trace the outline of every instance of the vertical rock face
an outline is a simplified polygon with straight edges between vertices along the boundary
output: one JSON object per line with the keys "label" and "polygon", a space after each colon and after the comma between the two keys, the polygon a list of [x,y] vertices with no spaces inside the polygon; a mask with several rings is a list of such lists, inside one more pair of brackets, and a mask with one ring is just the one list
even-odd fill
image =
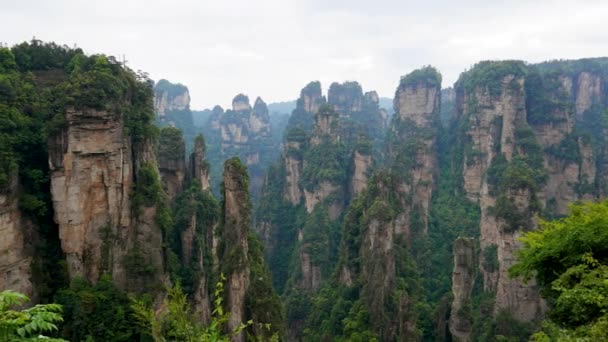
{"label": "vertical rock face", "polygon": [[[226,275],[227,279],[228,310],[231,314],[228,323],[228,331],[234,331],[245,319],[245,297],[249,283],[248,236],[250,203],[247,186],[248,178],[246,170],[237,158],[233,158],[225,162],[224,171],[224,223],[221,237],[226,245],[223,260],[230,260],[230,265],[226,265],[233,270]],[[244,332],[232,338],[233,341],[245,341]]]}
{"label": "vertical rock face", "polygon": [[577,85],[575,107],[577,119],[582,119],[585,112],[590,109],[592,105],[600,103],[603,98],[602,80],[600,76],[590,72],[584,71],[579,74],[576,84]]}
{"label": "vertical rock face", "polygon": [[335,110],[343,115],[353,112],[358,112],[362,110],[363,102],[363,94],[361,86],[356,82],[345,82],[341,84],[335,82],[330,85],[328,93],[328,102],[333,105],[334,109]]}
{"label": "vertical rock face", "polygon": [[458,238],[454,243],[453,251],[454,259],[454,269],[452,275],[452,289],[453,299],[449,324],[449,328],[453,338],[457,341],[470,341],[470,337],[472,330],[472,307],[471,296],[474,285],[477,267],[477,262],[475,240],[468,238]]}
{"label": "vertical rock face", "polygon": [[251,133],[257,135],[266,137],[270,135],[270,126],[269,124],[270,120],[268,108],[265,102],[259,97],[257,97],[254,106],[253,111],[250,116],[249,124]]}
{"label": "vertical rock face", "polygon": [[158,82],[155,88],[155,93],[154,106],[157,114],[162,117],[170,113],[168,112],[189,110],[190,96],[187,87],[180,84],[173,84],[168,81],[163,79]]}
{"label": "vertical rock face", "polygon": [[50,143],[49,163],[51,172],[51,188],[56,221],[59,225],[62,248],[66,255],[70,277],[81,276],[95,282],[110,265],[103,265],[102,256],[104,230],[116,231],[127,230],[132,224],[129,195],[133,182],[133,163],[130,143],[124,132],[121,120],[115,120],[113,113],[91,110],[70,110],[65,114],[69,127]]}
{"label": "vertical rock face", "polygon": [[327,141],[331,143],[336,143],[340,141],[339,128],[339,114],[335,111],[328,107],[323,107],[314,115],[315,121],[312,136],[310,142],[312,146],[317,145],[324,141]]}
{"label": "vertical rock face", "polygon": [[154,90],[154,107],[156,115],[156,119],[159,124],[165,126],[172,126],[181,129],[188,140],[194,135],[194,122],[190,106],[190,95],[187,87],[181,84],[175,84],[163,79],[156,84]]}
{"label": "vertical rock face", "polygon": [[[494,312],[506,310],[517,319],[524,321],[532,321],[542,315],[543,305],[534,283],[523,284],[522,280],[512,279],[508,276],[508,269],[515,261],[514,252],[520,247],[517,238],[520,229],[530,229],[534,225],[532,213],[537,204],[537,198],[535,193],[536,185],[518,185],[514,180],[506,179],[503,175],[491,177],[495,170],[501,170],[501,165],[507,168],[521,167],[525,170],[542,168],[542,164],[538,165],[538,148],[533,136],[524,142],[527,132],[523,68],[523,64],[519,62],[495,62],[504,64],[499,65],[488,62],[477,66],[461,78],[458,89],[458,110],[461,120],[466,120],[466,137],[470,143],[463,161],[464,188],[468,197],[479,202],[481,211],[480,232],[480,244],[483,254],[482,263],[489,264],[487,249],[497,246],[498,266],[491,269],[481,267],[485,290],[496,293]],[[471,81],[467,84],[466,76],[476,81],[476,75],[486,72],[487,68],[496,68],[503,65],[508,66],[510,71],[498,76],[490,85]],[[506,218],[507,212],[522,218],[520,223]],[[525,172],[518,168],[518,174]]]}
{"label": "vertical rock face", "polygon": [[[327,164],[333,161],[326,160],[320,154],[330,152],[325,149],[339,149],[342,145],[340,141],[340,122],[339,114],[329,106],[321,106],[319,110],[315,115],[315,123],[310,141],[310,149],[307,154],[315,159],[305,159],[304,172],[308,171],[308,185],[303,190],[305,202],[305,206],[309,215],[313,211],[318,204],[323,202],[330,196],[335,199],[328,204],[330,217],[333,221],[340,216],[345,206],[345,184],[320,177],[316,177],[311,170],[317,170],[325,165],[313,165],[318,163]],[[343,156],[335,156],[339,158],[343,158]],[[343,172],[346,170],[338,170]]]}
{"label": "vertical rock face", "polygon": [[232,108],[221,115],[219,121],[221,136],[221,146],[220,159],[225,160],[233,156],[237,156],[245,162],[251,174],[251,190],[253,194],[257,196],[261,190],[264,178],[263,171],[273,158],[272,145],[272,141],[270,119],[267,107],[263,100],[258,97],[253,109],[249,103],[249,98],[243,94],[239,94],[233,99]]}
{"label": "vertical rock face", "polygon": [[412,197],[410,201],[402,200],[403,209],[397,221],[402,223],[398,231],[403,232],[408,236],[412,235],[413,230],[426,234],[428,227],[429,208],[438,168],[437,153],[437,130],[440,124],[439,118],[441,98],[441,76],[431,67],[415,71],[402,78],[394,99],[395,116],[392,123],[389,141],[389,155],[393,161],[396,172],[403,173],[404,178],[400,188],[402,198]]}
{"label": "vertical rock face", "polygon": [[133,217],[130,194],[134,184],[134,172],[147,166],[151,173],[149,181],[158,183],[154,153],[149,143],[141,143],[134,149],[129,138],[125,135],[122,118],[110,112],[87,109],[76,110],[72,109],[66,112],[67,128],[49,140],[49,161],[53,202],[62,248],[66,255],[69,277],[83,277],[94,283],[105,273],[110,273],[117,284],[123,288],[139,287],[143,282],[151,285],[150,278],[140,277],[132,266],[145,260],[155,281],[162,281],[164,267],[162,245],[162,234],[155,221],[156,207],[143,205],[139,216]]}
{"label": "vertical rock face", "polygon": [[283,197],[293,205],[299,204],[302,198],[302,192],[299,185],[303,166],[303,162],[301,156],[302,147],[300,142],[296,141],[287,141],[285,146],[286,150],[286,154],[284,158],[285,162],[285,173],[286,177]]}
{"label": "vertical rock face", "polygon": [[365,153],[365,151],[356,150],[353,155],[353,164],[354,168],[353,173],[351,180],[350,191],[353,196],[354,196],[362,192],[367,187],[368,177],[368,173],[372,165],[372,156]]}
{"label": "vertical rock face", "polygon": [[189,164],[190,178],[196,180],[200,185],[200,190],[205,191],[210,189],[209,170],[209,166],[205,159],[205,151],[206,149],[205,142],[202,136],[199,135],[195,140],[194,150],[190,157],[190,166]]}
{"label": "vertical rock face", "polygon": [[19,190],[17,172],[9,175],[9,180],[7,188],[0,191],[0,236],[3,236],[0,240],[0,289],[4,290],[8,289],[25,294],[31,298],[36,303],[36,295],[32,280],[32,264],[34,253],[33,248],[34,234],[35,230],[31,222],[24,217],[18,205],[18,198]]}
{"label": "vertical rock face", "polygon": [[185,143],[181,131],[173,127],[162,128],[158,146],[158,166],[164,189],[170,202],[173,202],[176,196],[183,191],[186,173],[185,152]]}

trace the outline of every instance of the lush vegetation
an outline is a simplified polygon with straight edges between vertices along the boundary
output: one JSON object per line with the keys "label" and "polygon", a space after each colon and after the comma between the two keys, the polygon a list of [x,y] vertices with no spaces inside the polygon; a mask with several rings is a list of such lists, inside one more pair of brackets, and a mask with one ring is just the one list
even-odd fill
{"label": "lush vegetation", "polygon": [[41,340],[53,342],[66,342],[65,340],[44,336],[43,334],[53,333],[58,330],[57,324],[63,322],[62,313],[62,307],[57,304],[39,304],[27,309],[19,310],[17,308],[22,306],[29,301],[28,297],[22,294],[8,290],[0,292],[0,340],[8,342]]}
{"label": "lush vegetation", "polygon": [[571,213],[568,217],[553,221],[542,221],[540,230],[526,233],[521,239],[524,245],[518,254],[518,263],[510,269],[511,276],[522,276],[526,279],[536,278],[542,288],[550,306],[549,319],[543,326],[543,331],[534,335],[533,341],[598,341],[608,339],[608,268],[608,201],[598,203],[589,203],[571,206]]}
{"label": "lush vegetation", "polygon": [[517,78],[523,77],[526,73],[526,69],[525,64],[521,61],[502,61],[498,62],[490,61],[483,61],[476,64],[469,70],[463,73],[455,85],[456,90],[463,89],[470,93],[474,92],[476,89],[487,90],[491,96],[499,96],[502,90],[502,81],[507,76],[512,76],[514,77],[509,85],[509,89],[518,90]]}
{"label": "lush vegetation", "polygon": [[410,87],[415,87],[420,85],[426,87],[430,86],[433,87],[441,87],[441,83],[442,79],[441,74],[434,67],[430,66],[425,66],[425,67],[417,69],[410,73],[405,76],[401,77],[399,88]]}

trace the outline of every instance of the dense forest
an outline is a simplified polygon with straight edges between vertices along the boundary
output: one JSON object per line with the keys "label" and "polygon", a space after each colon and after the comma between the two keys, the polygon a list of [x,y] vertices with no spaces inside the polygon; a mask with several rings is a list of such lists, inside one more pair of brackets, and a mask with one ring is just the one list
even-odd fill
{"label": "dense forest", "polygon": [[440,71],[429,65],[401,76],[389,111],[385,100],[355,81],[329,83],[326,94],[318,80],[304,86],[296,101],[268,105],[261,99],[238,93],[229,108],[192,111],[187,86],[165,80],[153,81],[145,72],[133,70],[110,55],[86,55],[81,49],[33,40],[0,50],[0,289],[0,341],[382,341],[608,341],[608,62],[608,58],[555,61],[533,64],[520,61],[482,61],[462,73],[455,85],[443,85]]}

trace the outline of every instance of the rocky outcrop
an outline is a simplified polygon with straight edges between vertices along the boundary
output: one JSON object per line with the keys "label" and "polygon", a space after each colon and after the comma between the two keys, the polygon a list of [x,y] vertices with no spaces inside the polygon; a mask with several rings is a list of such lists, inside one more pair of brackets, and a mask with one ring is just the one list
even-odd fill
{"label": "rocky outcrop", "polygon": [[454,243],[453,249],[454,261],[454,267],[452,275],[452,294],[453,298],[449,324],[449,330],[455,340],[464,342],[471,340],[472,326],[473,322],[471,297],[478,265],[477,261],[476,252],[475,240],[470,238],[458,238]]}
{"label": "rocky outcrop", "polygon": [[3,236],[0,240],[0,291],[7,290],[13,290],[27,295],[33,302],[37,301],[36,293],[32,277],[32,265],[34,258],[34,254],[35,228],[30,220],[25,218],[19,207],[19,185],[16,171],[9,175],[8,187],[0,190],[0,236]]}
{"label": "rocky outcrop", "polygon": [[194,123],[190,106],[190,95],[187,87],[181,84],[174,84],[166,80],[162,79],[155,85],[154,92],[154,108],[158,122],[162,125],[166,125],[180,128],[186,136],[190,137],[193,133]]}
{"label": "rocky outcrop", "polygon": [[253,195],[257,197],[263,184],[264,174],[265,168],[273,158],[275,154],[271,150],[273,147],[271,143],[271,129],[270,120],[267,107],[263,100],[258,97],[253,108],[249,105],[249,98],[243,94],[239,94],[234,99],[232,104],[233,108],[225,112],[220,118],[221,146],[220,159],[225,160],[231,157],[236,156],[245,162],[249,170],[251,177],[251,190]]}
{"label": "rocky outcrop", "polygon": [[[333,106],[335,111],[343,115],[347,115],[352,112],[358,112],[362,111],[363,103],[363,94],[361,86],[356,82],[344,82],[342,84],[335,82],[330,85],[328,92],[328,102]],[[376,102],[378,102],[377,93],[376,95]]]}
{"label": "rocky outcrop", "polygon": [[[508,275],[508,269],[515,261],[514,252],[520,247],[517,238],[520,229],[530,229],[535,224],[530,213],[536,202],[536,196],[531,190],[510,188],[516,184],[505,184],[501,190],[496,190],[497,184],[489,184],[492,180],[487,174],[492,163],[498,164],[500,159],[510,164],[516,154],[520,156],[530,153],[529,146],[533,146],[534,140],[527,140],[527,148],[521,147],[520,140],[527,127],[524,85],[523,66],[517,62],[508,62],[515,71],[498,76],[492,85],[478,84],[457,88],[457,98],[459,120],[466,120],[467,129],[465,133],[470,145],[466,148],[469,152],[465,153],[463,167],[464,189],[471,200],[479,201],[481,211],[480,230],[480,245],[482,252],[496,245],[498,265],[490,269],[481,267],[485,290],[496,293],[494,311],[508,310],[517,320],[530,321],[541,317],[544,305],[533,282],[526,284],[517,279],[511,279]],[[506,205],[511,205],[511,215],[523,215],[526,228],[520,226],[521,223],[508,222],[500,213]],[[474,77],[476,72],[483,72],[485,68],[492,68],[497,65],[488,62],[473,69],[469,75],[465,74],[461,77]],[[482,253],[481,263],[490,263],[487,253]]]}
{"label": "rocky outcrop", "polygon": [[327,101],[322,94],[320,82],[316,81],[308,84],[301,90],[300,95],[296,103],[296,108],[292,113],[289,119],[286,132],[294,128],[298,128],[310,133],[312,129],[314,121],[314,114],[318,112],[320,106]]}
{"label": "rocky outcrop", "polygon": [[173,84],[168,81],[163,79],[156,84],[155,89],[154,107],[158,116],[165,116],[168,112],[189,110],[190,98],[188,88],[180,84]]}
{"label": "rocky outcrop", "polygon": [[206,148],[204,139],[202,135],[199,135],[195,140],[194,148],[193,152],[190,157],[189,171],[190,173],[190,179],[195,180],[200,184],[200,190],[205,191],[210,189],[210,172],[208,163],[205,159],[205,154]]}
{"label": "rocky outcrop", "polygon": [[603,99],[602,78],[598,75],[587,71],[583,71],[578,76],[576,83],[577,88],[575,94],[576,94],[575,107],[576,116],[579,120],[583,119],[583,114],[590,109],[592,105],[601,103]]}
{"label": "rocky outcrop", "polygon": [[368,173],[372,166],[372,156],[362,151],[356,150],[353,155],[353,170],[350,187],[350,192],[353,197],[362,192],[367,187],[368,177]]}
{"label": "rocky outcrop", "polygon": [[325,141],[333,144],[338,143],[340,139],[339,124],[339,115],[336,111],[332,110],[328,107],[322,107],[315,115],[315,123],[310,143],[312,146],[319,145],[320,143]]}
{"label": "rocky outcrop", "polygon": [[[227,308],[231,314],[228,323],[228,330],[233,332],[245,319],[245,297],[249,284],[249,280],[248,239],[248,232],[250,221],[249,212],[250,208],[249,197],[247,186],[248,178],[246,170],[237,158],[233,158],[226,161],[224,168],[224,214],[222,232],[222,238],[224,245],[224,251],[223,260],[229,260],[230,265],[224,265],[232,271],[227,274],[227,293],[228,297]],[[245,335],[242,333],[233,337],[231,341],[245,341]]]}
{"label": "rocky outcrop", "polygon": [[[138,203],[139,209],[135,216],[131,194],[134,187],[136,173],[144,178],[137,179],[140,186],[152,186],[159,183],[155,157],[151,143],[143,141],[134,146],[125,131],[122,118],[114,113],[90,109],[69,109],[65,115],[67,127],[49,140],[49,162],[53,203],[62,248],[66,256],[68,272],[71,278],[82,277],[94,283],[105,273],[112,274],[114,280],[120,287],[143,291],[164,282],[163,240],[161,231],[155,222],[156,208],[153,198],[147,198]],[[158,191],[162,191],[159,186],[153,194],[159,197]],[[138,265],[145,265],[147,273]]]}
{"label": "rocky outcrop", "polygon": [[184,184],[186,173],[185,150],[185,143],[181,131],[172,127],[168,127],[161,130],[158,146],[158,167],[165,192],[171,204],[177,195],[181,193],[184,189]]}
{"label": "rocky outcrop", "polygon": [[[411,200],[403,200],[402,209],[396,222],[401,222],[399,230],[404,232],[407,236],[411,236],[413,231],[419,231],[425,236],[428,230],[429,212],[432,195],[436,180],[438,167],[437,154],[437,134],[440,123],[439,118],[441,102],[441,77],[434,68],[430,67],[418,70],[402,78],[394,99],[395,117],[390,129],[389,148],[389,155],[393,162],[393,169],[403,177],[399,188],[401,199],[411,197]],[[427,78],[419,78],[418,74],[425,74]]]}

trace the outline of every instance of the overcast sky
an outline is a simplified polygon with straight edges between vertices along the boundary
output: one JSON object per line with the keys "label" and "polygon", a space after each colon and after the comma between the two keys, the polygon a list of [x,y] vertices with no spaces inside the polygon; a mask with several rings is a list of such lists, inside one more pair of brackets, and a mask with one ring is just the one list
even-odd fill
{"label": "overcast sky", "polygon": [[163,78],[188,85],[194,110],[219,104],[227,107],[236,93],[243,92],[253,99],[258,95],[269,102],[296,99],[302,87],[312,80],[321,80],[325,92],[332,81],[358,80],[365,90],[377,90],[381,96],[392,98],[400,76],[428,63],[438,68],[443,75],[443,86],[451,86],[461,72],[480,60],[495,59],[519,59],[535,62],[552,59],[608,56],[608,1],[597,0],[541,1],[502,1],[314,0],[151,0],[141,1],[119,0],[90,1],[76,0],[0,0],[0,41],[11,45],[33,38],[81,47],[88,53],[104,53],[117,56],[125,54],[130,68],[147,71],[155,81]]}

